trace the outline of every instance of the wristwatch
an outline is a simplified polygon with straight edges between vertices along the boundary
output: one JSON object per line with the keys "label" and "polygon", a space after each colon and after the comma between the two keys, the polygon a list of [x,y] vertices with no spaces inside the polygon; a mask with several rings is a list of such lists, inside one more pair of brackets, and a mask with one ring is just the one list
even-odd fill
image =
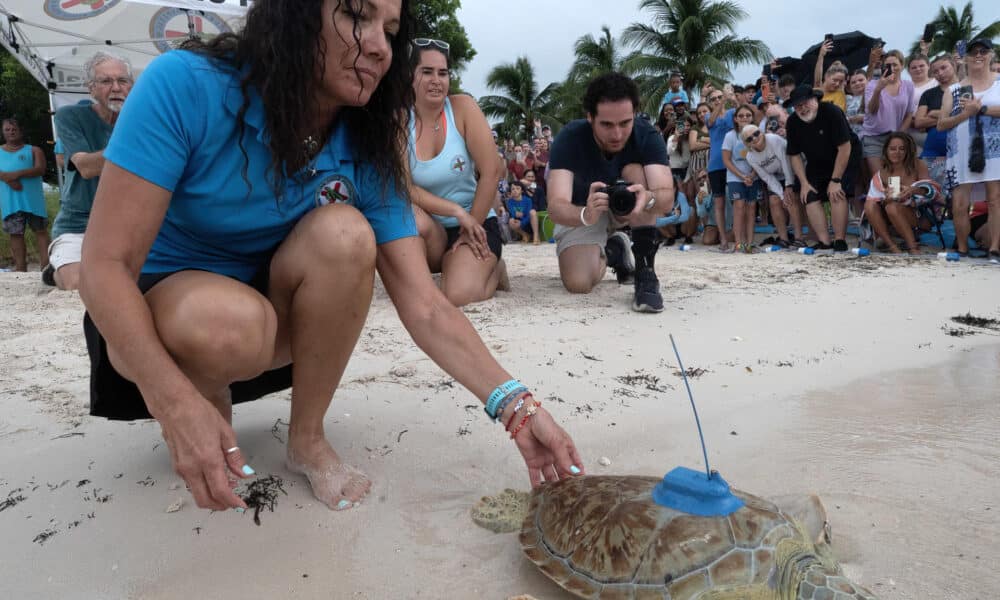
{"label": "wristwatch", "polygon": [[839,178],[831,178],[830,182],[840,184],[842,183],[842,179],[838,177]]}

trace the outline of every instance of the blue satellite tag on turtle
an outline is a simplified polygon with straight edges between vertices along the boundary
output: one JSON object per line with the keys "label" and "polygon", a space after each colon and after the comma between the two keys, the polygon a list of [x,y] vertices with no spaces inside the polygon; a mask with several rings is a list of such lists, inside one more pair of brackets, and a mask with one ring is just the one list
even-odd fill
{"label": "blue satellite tag on turtle", "polygon": [[728,483],[716,472],[712,472],[710,477],[703,472],[681,467],[676,467],[664,476],[663,480],[653,489],[652,497],[657,504],[689,514],[708,517],[726,516],[744,507],[744,501],[732,494]]}

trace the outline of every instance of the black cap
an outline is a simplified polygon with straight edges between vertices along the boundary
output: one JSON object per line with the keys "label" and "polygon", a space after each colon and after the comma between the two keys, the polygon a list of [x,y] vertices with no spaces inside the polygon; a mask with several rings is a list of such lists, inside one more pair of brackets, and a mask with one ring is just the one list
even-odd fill
{"label": "black cap", "polygon": [[977,38],[970,41],[967,45],[967,51],[977,45],[982,46],[990,50],[994,48],[992,40],[985,38]]}
{"label": "black cap", "polygon": [[806,84],[799,84],[792,92],[789,98],[785,101],[783,105],[786,109],[791,108],[803,101],[812,98],[821,99],[823,94],[820,90],[815,90],[810,86]]}

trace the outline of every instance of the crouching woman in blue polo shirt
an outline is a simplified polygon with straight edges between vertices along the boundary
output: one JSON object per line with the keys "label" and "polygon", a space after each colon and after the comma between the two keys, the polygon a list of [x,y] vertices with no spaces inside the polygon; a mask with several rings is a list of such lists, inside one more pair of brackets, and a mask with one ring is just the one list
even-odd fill
{"label": "crouching woman in blue polo shirt", "polygon": [[157,418],[177,472],[184,478],[199,507],[217,509],[246,507],[232,489],[236,479],[253,475],[231,427],[231,405],[291,386],[292,394],[287,459],[288,468],[307,477],[317,498],[336,510],[359,503],[372,485],[365,475],[343,462],[324,436],[323,420],[362,328],[371,301],[376,267],[409,333],[436,363],[486,403],[488,414],[507,426],[535,484],[579,473],[583,465],[571,439],[529,393],[496,363],[464,315],[443,296],[431,278],[406,194],[406,118],[413,99],[406,54],[413,26],[408,0],[300,0],[257,0],[249,11],[244,31],[167,53],[153,61],[137,83],[104,155],[106,161],[83,248],[80,292],[88,311],[85,327],[92,365],[91,413],[113,419]]}

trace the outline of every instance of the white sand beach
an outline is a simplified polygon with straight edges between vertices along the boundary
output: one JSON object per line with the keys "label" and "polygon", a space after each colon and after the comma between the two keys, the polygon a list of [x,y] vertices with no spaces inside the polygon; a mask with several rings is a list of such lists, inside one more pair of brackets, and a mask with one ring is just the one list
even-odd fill
{"label": "white sand beach", "polygon": [[[505,246],[513,290],[465,311],[506,368],[529,385],[575,438],[590,473],[661,475],[677,465],[703,468],[694,421],[667,335],[675,335],[686,368],[705,371],[692,381],[712,464],[733,486],[761,496],[817,492],[829,509],[834,549],[848,574],[884,599],[994,599],[1000,532],[1000,331],[951,322],[958,314],[1000,319],[1000,269],[985,262],[849,256],[809,257],[788,253],[749,256],[662,249],[656,260],[668,310],[656,316],[629,311],[632,286],[618,286],[611,275],[590,296],[571,296],[560,287],[553,246]],[[522,556],[515,535],[497,535],[475,526],[468,511],[482,495],[528,486],[527,474],[512,443],[484,416],[480,404],[420,352],[403,329],[383,289],[378,288],[366,327],[327,417],[327,433],[342,456],[374,478],[373,492],[358,509],[334,513],[313,499],[307,482],[283,468],[289,393],[236,407],[234,422],[241,446],[260,477],[279,476],[285,491],[255,525],[253,515],[198,510],[173,471],[156,422],[115,423],[88,417],[89,364],[81,328],[83,308],[78,295],[45,288],[35,273],[0,273],[0,593],[7,598],[470,598],[493,600],[527,593],[541,600],[569,598]]]}

